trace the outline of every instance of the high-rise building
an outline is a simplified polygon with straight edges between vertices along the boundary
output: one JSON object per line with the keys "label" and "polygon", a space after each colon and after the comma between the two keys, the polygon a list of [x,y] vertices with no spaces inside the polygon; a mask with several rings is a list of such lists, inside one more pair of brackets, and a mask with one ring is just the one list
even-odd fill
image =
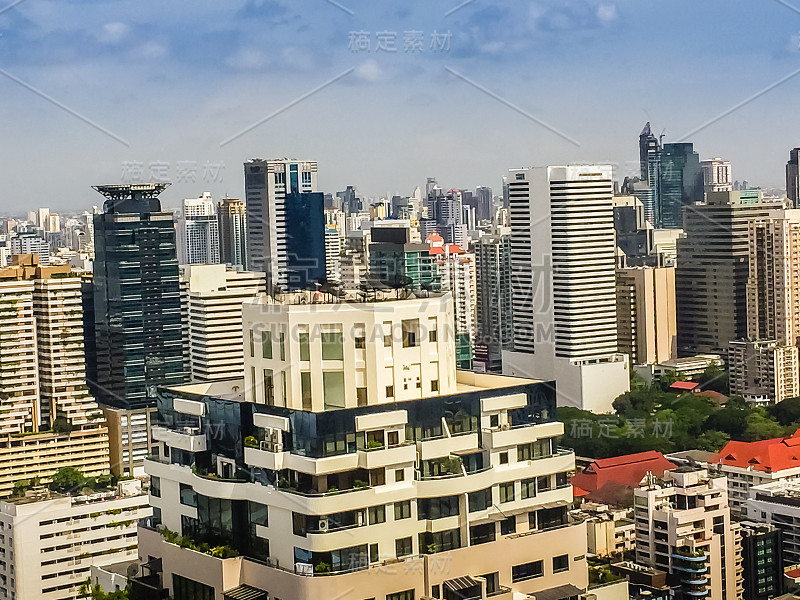
{"label": "high-rise building", "polygon": [[795,148],[790,151],[790,158],[786,166],[786,192],[791,204],[791,208],[800,208],[800,148]]}
{"label": "high-rise building", "polygon": [[615,273],[615,250],[612,171],[610,166],[590,165],[510,170],[508,180],[511,214],[511,249],[514,331],[513,351],[503,353],[503,373],[531,377],[539,376],[557,380],[558,404],[602,412],[610,410],[612,401],[630,388],[626,356],[618,354]]}
{"label": "high-rise building", "polygon": [[678,258],[676,273],[676,296],[678,327],[678,352],[683,356],[707,353],[725,354],[730,341],[745,338],[747,334],[747,293],[749,246],[748,224],[750,220],[768,216],[770,210],[782,205],[778,203],[765,201],[761,192],[757,190],[709,193],[705,203],[686,207],[684,211],[684,228],[686,237],[677,240]]}
{"label": "high-rise building", "polygon": [[198,198],[183,200],[182,209],[177,216],[177,247],[179,264],[218,264],[220,260],[220,251],[219,228],[214,202],[209,192],[205,192]]}
{"label": "high-rise building", "polygon": [[184,347],[187,353],[188,364],[186,370],[190,382],[201,382],[243,376],[244,368],[242,337],[242,304],[266,292],[264,273],[245,272],[230,269],[223,265],[189,265],[181,269],[182,305],[184,320]]}
{"label": "high-rise building", "polygon": [[[286,195],[317,192],[317,163],[313,161],[300,161],[285,159],[252,159],[244,164],[247,219],[248,270],[267,273],[267,284],[270,291],[276,286],[285,287],[287,283],[288,255],[287,228],[296,225],[288,219]],[[324,197],[319,209],[323,211]]]}
{"label": "high-rise building", "polygon": [[704,197],[704,189],[703,172],[700,165],[699,155],[693,149],[693,143],[668,143],[663,145],[660,161],[660,216],[657,227],[664,228],[682,228],[682,211],[685,206],[690,206],[698,202],[702,202]]}
{"label": "high-rise building", "polygon": [[672,584],[678,586],[682,597],[715,600],[735,600],[742,597],[742,552],[740,527],[732,523],[727,495],[727,481],[725,477],[711,475],[704,469],[693,467],[683,467],[664,473],[663,482],[652,478],[642,487],[634,491],[635,518],[637,523],[636,556],[638,563],[667,571]]}
{"label": "high-rise building", "polygon": [[158,194],[166,188],[166,184],[101,185],[94,188],[106,197],[103,214],[94,215],[96,251],[94,278],[95,331],[97,350],[97,381],[93,383],[96,396],[103,403],[126,409],[148,408],[154,406],[156,386],[175,385],[184,382],[181,330],[180,291],[172,212],[162,212]]}
{"label": "high-rise building", "polygon": [[749,488],[744,511],[750,521],[764,524],[775,527],[780,531],[780,551],[773,547],[768,555],[764,546],[763,553],[758,559],[764,562],[755,565],[764,571],[761,575],[769,576],[777,569],[782,575],[784,568],[800,565],[800,529],[796,524],[800,518],[800,481],[783,479],[767,483],[761,483]]}
{"label": "high-rise building", "polygon": [[99,186],[94,188],[106,197],[103,213],[94,215],[95,248],[93,309],[94,315],[92,336],[95,340],[95,351],[86,354],[96,362],[89,369],[97,378],[89,384],[96,398],[105,405],[104,412],[109,426],[111,467],[115,473],[139,474],[143,457],[151,451],[149,424],[155,408],[156,386],[180,384],[184,381],[179,275],[172,213],[162,211],[158,195],[166,188],[166,184],[146,183]]}
{"label": "high-rise building", "polygon": [[660,140],[652,134],[650,122],[647,122],[639,137],[640,172],[639,185],[633,184],[632,193],[641,200],[644,208],[644,218],[654,227],[661,227],[661,195],[660,190],[661,180],[660,176],[661,170],[661,156],[662,150]]}
{"label": "high-rise building", "polygon": [[38,264],[45,266],[49,265],[50,259],[50,247],[47,241],[37,233],[30,231],[19,233],[10,239],[11,255],[26,254],[38,254]]}
{"label": "high-rise building", "polygon": [[[285,202],[285,210],[286,220],[284,238],[286,243],[285,256],[280,262],[284,269],[279,280],[283,288],[289,291],[314,287],[326,279],[327,259],[325,229],[324,194],[320,192],[309,192],[295,193],[286,193]],[[270,290],[268,277],[268,292]]]}
{"label": "high-rise building", "polygon": [[634,267],[618,269],[616,282],[617,296],[617,322],[619,351],[629,356],[632,365],[649,363],[654,364],[673,358],[677,356],[677,332],[675,300],[675,269],[671,267]]}
{"label": "high-rise building", "polygon": [[731,162],[718,158],[701,161],[701,166],[703,173],[705,193],[714,192],[726,192],[733,191],[732,182],[733,182]]}
{"label": "high-rise building", "polygon": [[774,340],[759,340],[743,339],[730,341],[727,354],[730,394],[743,397],[751,405],[765,405],[777,403],[786,399],[800,396],[800,380],[798,372],[798,348],[779,343]]}
{"label": "high-rise building", "polygon": [[463,247],[466,243],[466,229],[463,218],[461,192],[457,190],[451,190],[445,193],[441,188],[435,187],[428,194],[424,202],[424,215],[421,221],[421,235],[424,239],[435,232],[442,236],[445,243],[459,245]]}
{"label": "high-rise building", "polygon": [[83,347],[83,325],[81,303],[81,279],[69,266],[43,267],[38,265],[36,255],[18,255],[11,266],[0,269],[0,431],[0,497],[9,496],[16,481],[37,478],[46,483],[59,467],[73,466],[82,470],[89,477],[109,472],[108,436],[101,412],[87,388]]}
{"label": "high-rise building", "polygon": [[743,574],[744,600],[769,600],[780,596],[784,591],[784,575],[782,549],[782,531],[773,525],[751,521],[740,522],[742,538],[743,558]]}
{"label": "high-rise building", "polygon": [[246,205],[240,200],[226,197],[218,203],[217,207],[220,253],[220,263],[243,268],[247,265],[247,235]]}
{"label": "high-rise building", "polygon": [[477,293],[477,325],[475,367],[491,373],[502,373],[502,350],[510,348],[513,338],[513,313],[511,279],[511,239],[508,230],[482,236],[475,245]]}
{"label": "high-rise building", "polygon": [[330,282],[342,282],[341,267],[342,239],[337,228],[329,226],[325,228],[325,244],[326,266],[326,280]]}
{"label": "high-rise building", "polygon": [[587,587],[586,526],[569,520],[566,511],[573,498],[567,474],[574,468],[574,453],[555,447],[564,425],[551,420],[556,404],[551,386],[543,382],[456,371],[454,358],[453,305],[449,293],[422,298],[368,302],[270,304],[268,299],[244,307],[246,377],[200,386],[180,386],[163,390],[160,452],[146,464],[158,493],[153,495],[154,520],[169,539],[183,534],[195,544],[228,545],[240,554],[234,560],[205,555],[170,543],[159,531],[140,525],[140,555],[156,558],[161,568],[156,577],[176,600],[248,594],[251,598],[274,596],[286,600],[364,596],[393,600],[417,598],[479,598],[518,594],[558,600],[578,595]]}

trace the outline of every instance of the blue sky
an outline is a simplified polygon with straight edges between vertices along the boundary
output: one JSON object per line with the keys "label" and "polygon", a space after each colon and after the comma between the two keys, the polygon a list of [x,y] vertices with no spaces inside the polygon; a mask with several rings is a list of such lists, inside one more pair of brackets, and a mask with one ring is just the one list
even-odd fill
{"label": "blue sky", "polygon": [[[779,0],[554,0],[474,1],[451,13],[460,0],[336,0],[242,0],[210,1],[90,0],[67,2],[24,0],[0,14],[0,211],[14,212],[41,205],[59,209],[87,207],[102,200],[89,187],[135,177],[150,178],[151,170],[174,183],[163,196],[169,206],[207,190],[216,195],[242,196],[242,162],[248,158],[288,156],[318,160],[320,188],[333,193],[351,183],[367,195],[407,194],[432,175],[445,187],[488,185],[499,191],[502,174],[510,167],[578,162],[615,162],[621,175],[637,156],[637,135],[646,121],[672,142],[800,69],[800,0],[790,0],[796,11]],[[782,186],[788,149],[800,145],[800,73],[690,137],[703,158],[721,156],[733,161],[734,177],[767,187]],[[377,49],[379,31],[395,39],[396,53]],[[403,50],[411,31],[421,32],[422,45]],[[367,37],[370,51],[350,47],[350,39]],[[226,141],[261,120],[265,122],[223,146]],[[430,46],[433,33],[439,33],[437,49]],[[0,0],[0,11],[14,2]]]}

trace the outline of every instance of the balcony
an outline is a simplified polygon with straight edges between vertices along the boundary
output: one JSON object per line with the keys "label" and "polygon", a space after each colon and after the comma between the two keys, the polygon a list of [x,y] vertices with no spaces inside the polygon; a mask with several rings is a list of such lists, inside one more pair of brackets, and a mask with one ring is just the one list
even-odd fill
{"label": "balcony", "polygon": [[469,433],[465,434],[459,434],[454,436],[428,440],[419,442],[420,454],[420,460],[427,460],[437,458],[441,458],[469,450],[476,450],[480,447],[477,433]]}
{"label": "balcony", "polygon": [[391,447],[384,447],[372,449],[358,450],[358,467],[367,469],[371,469],[406,463],[414,463],[416,460],[416,445],[412,443]]}
{"label": "balcony", "polygon": [[273,445],[271,450],[263,444],[259,447],[244,446],[244,462],[248,465],[276,471],[284,469],[284,459],[287,452],[279,451]]}
{"label": "balcony", "polygon": [[536,441],[543,438],[552,437],[563,434],[563,426],[559,423],[546,423],[544,424],[522,424],[513,426],[487,429],[483,428],[481,434],[483,445],[492,448],[509,447]]}
{"label": "balcony", "polygon": [[203,452],[207,450],[207,440],[205,434],[201,433],[200,428],[192,427],[187,427],[178,431],[158,426],[152,428],[152,437],[157,441],[164,443],[171,448],[175,448],[194,453]]}

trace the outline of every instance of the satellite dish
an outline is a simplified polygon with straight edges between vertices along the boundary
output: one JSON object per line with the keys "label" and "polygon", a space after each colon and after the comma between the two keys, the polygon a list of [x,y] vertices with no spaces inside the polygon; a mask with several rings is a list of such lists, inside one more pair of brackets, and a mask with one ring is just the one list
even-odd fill
{"label": "satellite dish", "polygon": [[139,565],[135,563],[131,563],[126,570],[126,575],[129,580],[134,578],[138,575],[139,569]]}

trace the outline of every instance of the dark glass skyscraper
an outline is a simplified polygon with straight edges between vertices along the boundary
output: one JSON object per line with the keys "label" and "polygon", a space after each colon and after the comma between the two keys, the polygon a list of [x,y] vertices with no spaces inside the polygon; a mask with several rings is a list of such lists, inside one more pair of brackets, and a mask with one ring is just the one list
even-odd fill
{"label": "dark glass skyscraper", "polygon": [[93,188],[106,197],[103,214],[94,215],[95,248],[94,279],[94,323],[96,342],[96,363],[89,368],[90,373],[96,374],[96,380],[89,382],[96,398],[102,403],[129,410],[155,406],[156,386],[178,385],[184,382],[179,275],[173,214],[162,211],[158,195],[166,188],[166,184],[144,184],[97,186]]}
{"label": "dark glass skyscraper", "polygon": [[795,148],[790,151],[790,159],[787,163],[786,170],[786,189],[787,197],[790,199],[792,208],[800,208],[800,148]]}
{"label": "dark glass skyscraper", "polygon": [[286,217],[286,285],[288,290],[307,289],[315,283],[326,279],[325,217],[324,212],[324,194],[320,192],[310,192],[300,193],[295,192],[286,194],[284,202]]}
{"label": "dark glass skyscraper", "polygon": [[643,202],[645,219],[655,227],[660,227],[659,218],[661,213],[660,186],[661,146],[659,140],[651,132],[650,122],[647,122],[640,135],[639,140],[640,162],[640,178],[642,183],[647,185],[640,185],[633,193]]}
{"label": "dark glass skyscraper", "polygon": [[663,145],[660,162],[660,212],[661,216],[657,227],[666,228],[682,228],[682,211],[684,206],[688,206],[704,200],[704,178],[698,153],[694,151],[692,143],[669,143]]}

